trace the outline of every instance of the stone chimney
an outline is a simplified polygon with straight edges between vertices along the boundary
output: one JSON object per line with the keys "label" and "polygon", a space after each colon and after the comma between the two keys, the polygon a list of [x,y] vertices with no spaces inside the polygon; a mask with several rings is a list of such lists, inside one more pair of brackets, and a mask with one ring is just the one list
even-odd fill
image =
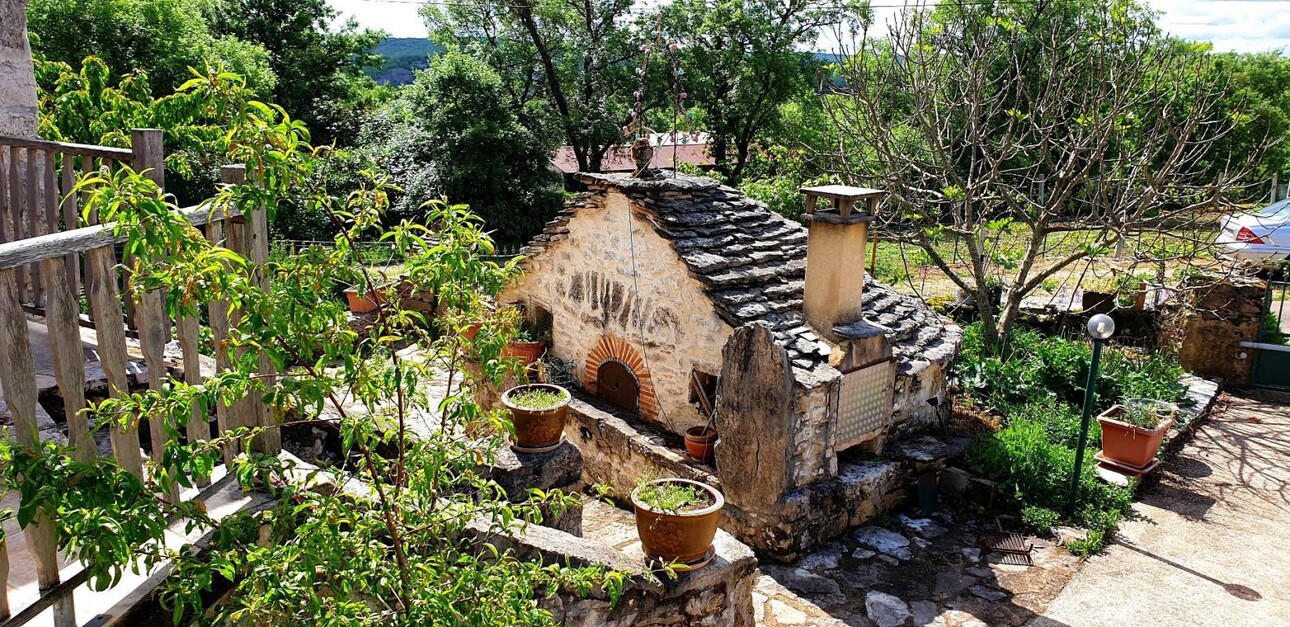
{"label": "stone chimney", "polygon": [[38,124],[36,87],[30,47],[26,27],[26,14],[27,0],[3,0],[0,4],[0,135],[35,138]]}
{"label": "stone chimney", "polygon": [[[861,319],[865,268],[865,257],[868,223],[876,216],[879,202],[884,192],[873,189],[836,185],[804,188],[808,234],[807,264],[804,297],[804,312],[807,319],[820,335],[836,340],[838,335],[833,328],[847,326]],[[824,208],[821,201],[830,205]]]}

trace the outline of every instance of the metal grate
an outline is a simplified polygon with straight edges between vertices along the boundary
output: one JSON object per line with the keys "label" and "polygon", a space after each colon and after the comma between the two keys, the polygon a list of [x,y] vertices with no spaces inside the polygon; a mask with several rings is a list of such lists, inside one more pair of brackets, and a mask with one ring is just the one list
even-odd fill
{"label": "metal grate", "polygon": [[842,379],[837,420],[835,427],[835,450],[841,450],[858,444],[885,426],[892,414],[892,402],[894,390],[894,362],[885,361],[845,374]]}

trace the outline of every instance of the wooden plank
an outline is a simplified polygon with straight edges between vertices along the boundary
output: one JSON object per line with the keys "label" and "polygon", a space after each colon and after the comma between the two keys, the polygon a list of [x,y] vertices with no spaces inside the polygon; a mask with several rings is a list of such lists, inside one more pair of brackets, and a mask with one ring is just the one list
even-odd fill
{"label": "wooden plank", "polygon": [[12,210],[10,195],[9,165],[10,157],[9,151],[0,145],[0,244],[11,241],[10,235],[11,229],[10,222]]}
{"label": "wooden plank", "polygon": [[[136,310],[140,344],[147,368],[148,385],[151,390],[161,392],[164,388],[166,368],[163,358],[169,324],[169,320],[165,306],[165,293],[159,289],[144,293],[136,304]],[[149,427],[151,446],[151,460],[158,468],[162,467],[166,447],[173,437],[165,422],[165,417],[149,418]],[[173,502],[177,502],[179,497],[177,484],[172,484],[168,492]]]}
{"label": "wooden plank", "polygon": [[11,616],[11,610],[8,595],[8,583],[10,567],[7,546],[7,540],[0,540],[0,620],[6,619]]}
{"label": "wooden plank", "polygon": [[[37,395],[35,367],[28,339],[27,321],[17,297],[17,283],[16,270],[0,270],[0,385],[10,412],[14,438],[21,444],[31,448],[40,445],[36,419]],[[43,590],[59,584],[59,573],[54,521],[49,511],[38,511],[33,523],[24,528],[27,544],[36,566],[38,585]]]}
{"label": "wooden plank", "polygon": [[[70,154],[63,154],[62,178],[60,188],[63,226],[59,231],[69,231],[79,227],[79,211],[77,195],[70,192],[75,186],[76,178],[75,157]],[[79,308],[79,297],[81,290],[81,271],[79,254],[70,253],[65,256],[66,274],[71,294],[77,299]]]}
{"label": "wooden plank", "polygon": [[[229,331],[229,316],[230,302],[226,300],[214,300],[209,305],[209,317],[215,355],[217,371],[228,371],[230,364],[227,343]],[[214,220],[207,224],[207,240],[216,245],[224,245],[224,220]],[[217,427],[220,436],[230,429],[230,408],[221,403],[216,405]],[[223,448],[226,465],[231,468],[236,449],[230,444],[226,444]]]}
{"label": "wooden plank", "polygon": [[[264,208],[257,208],[251,211],[247,225],[247,233],[249,237],[249,260],[255,264],[256,280],[261,289],[267,292],[270,288],[270,281],[267,271],[269,259],[269,236],[267,212]],[[255,439],[254,445],[257,452],[275,455],[281,451],[281,435],[278,418],[272,408],[260,397],[254,402],[258,425],[264,430]],[[262,351],[259,357],[259,372],[265,376],[265,384],[271,388],[276,382],[274,368],[267,354]]]}
{"label": "wooden plank", "polygon": [[[234,429],[242,427],[255,428],[259,423],[259,417],[256,410],[259,400],[250,395],[234,402],[229,409],[228,423],[229,427]],[[249,259],[249,243],[248,224],[228,219],[225,223],[225,233],[228,248]],[[241,309],[229,308],[227,312],[228,329],[236,328],[240,323],[243,316]],[[240,360],[247,349],[239,346],[232,359]]]}
{"label": "wooden plank", "polygon": [[[25,210],[25,225],[27,237],[36,237],[44,234],[43,229],[43,205],[40,198],[40,188],[39,175],[43,158],[35,149],[28,149],[26,157],[26,183],[27,199]],[[30,274],[31,304],[38,306],[43,306],[43,283],[39,263],[34,262],[27,267]]]}
{"label": "wooden plank", "polygon": [[[200,385],[203,381],[200,359],[200,328],[198,319],[193,315],[181,315],[177,323],[179,340],[182,352],[184,381],[190,385]],[[207,414],[200,403],[194,401],[190,410],[190,418],[186,427],[186,433],[189,444],[209,440],[211,436]],[[209,477],[197,476],[195,481],[200,488],[209,484]]]}
{"label": "wooden plank", "polygon": [[[16,243],[25,239],[24,216],[23,206],[25,197],[23,185],[19,170],[22,157],[21,148],[12,145],[9,150],[9,167],[10,219],[12,226],[10,241]],[[17,270],[17,281],[19,302],[25,301],[26,283],[26,268],[19,266]],[[35,260],[27,260],[22,263],[29,263]]]}
{"label": "wooden plank", "polygon": [[86,406],[86,378],[84,370],[85,356],[79,329],[79,311],[78,300],[71,291],[64,261],[57,258],[43,260],[48,290],[48,302],[46,320],[53,360],[55,378],[58,383],[64,407],[70,445],[75,447],[74,458],[83,463],[93,463],[97,458],[97,447],[90,434],[90,427],[87,417],[81,412]]}
{"label": "wooden plank", "polygon": [[[84,253],[97,248],[113,245],[124,241],[125,237],[115,237],[112,232],[114,222],[109,224],[84,227],[75,230],[33,237],[0,245],[0,268],[11,268],[37,262],[52,256],[61,256],[73,253]],[[206,224],[210,218],[210,208],[202,206],[181,209],[185,218],[196,227]],[[240,212],[230,207],[230,215],[239,216]]]}
{"label": "wooden plank", "polygon": [[110,158],[129,161],[133,153],[128,149],[75,143],[57,142],[35,139],[6,136],[0,136],[0,145],[46,150],[83,155],[99,158]]}
{"label": "wooden plank", "polygon": [[[128,380],[125,368],[129,359],[126,349],[124,319],[116,281],[114,249],[109,245],[89,250],[86,260],[88,267],[92,268],[92,280],[87,286],[92,306],[97,337],[100,362],[106,377],[110,394],[116,399],[129,395]],[[137,477],[142,478],[142,459],[137,431],[113,424],[110,433],[114,457],[118,464]]]}

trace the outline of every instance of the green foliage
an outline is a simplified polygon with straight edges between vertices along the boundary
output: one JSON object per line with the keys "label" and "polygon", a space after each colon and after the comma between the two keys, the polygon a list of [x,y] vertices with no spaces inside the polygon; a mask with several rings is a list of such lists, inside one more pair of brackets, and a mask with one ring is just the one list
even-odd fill
{"label": "green foliage", "polygon": [[[1091,343],[1043,336],[1034,331],[1020,330],[1013,333],[998,352],[986,349],[980,322],[965,328],[963,349],[951,372],[956,382],[972,395],[975,401],[986,407],[1000,409],[1050,399],[1081,407],[1092,355]],[[1162,353],[1140,356],[1107,349],[1104,353],[1096,382],[1097,407],[1104,409],[1124,398],[1147,398],[1169,402],[1182,401],[1186,390],[1177,380],[1184,372],[1174,356]]]}
{"label": "green foliage", "polygon": [[1142,429],[1152,430],[1156,428],[1165,420],[1171,417],[1175,412],[1172,406],[1154,401],[1148,400],[1138,400],[1124,403],[1122,412],[1115,418],[1120,421]]}
{"label": "green foliage", "polygon": [[[128,73],[146,72],[157,95],[168,94],[192,76],[188,68],[223,67],[244,77],[250,89],[266,96],[278,81],[269,65],[269,55],[263,46],[214,33],[208,16],[214,0],[31,0],[28,6],[28,29],[35,36],[33,50],[53,61],[75,66],[88,56],[95,55],[102,59],[116,81]],[[299,77],[283,77],[290,82]]]}
{"label": "green foliage", "polygon": [[1051,529],[1059,523],[1060,519],[1060,515],[1057,511],[1047,508],[1031,506],[1022,507],[1021,514],[1021,520],[1024,525],[1036,533],[1043,534],[1047,534],[1051,533]]}
{"label": "green foliage", "polygon": [[562,197],[559,177],[549,169],[549,153],[554,147],[548,138],[530,131],[511,108],[502,78],[487,65],[461,52],[452,51],[436,56],[428,70],[419,74],[415,83],[375,115],[363,133],[364,152],[402,181],[404,192],[395,196],[395,215],[412,216],[425,199],[444,195],[469,203],[501,240],[511,245],[526,242],[558,210]]}
{"label": "green foliage", "polygon": [[[381,227],[390,199],[387,179],[380,172],[362,171],[363,184],[342,198],[310,184],[322,163],[302,124],[277,108],[221,91],[218,77],[198,77],[183,92],[206,97],[227,123],[218,148],[247,166],[251,183],[220,187],[206,207],[276,214],[294,191],[341,226],[331,247],[313,247],[260,266],[204,238],[150,179],[127,168],[92,173],[77,184],[88,200],[85,209],[115,223],[115,234],[124,238],[131,298],[161,289],[170,317],[198,315],[222,299],[240,316],[222,349],[232,358],[230,367],[197,386],[175,379],[163,388],[101,401],[89,409],[90,424],[134,427],[142,420],[175,436],[163,451],[153,451],[141,481],[106,459],[89,466],[74,462],[66,446],[0,446],[0,473],[21,494],[17,521],[27,526],[41,513],[57,512],[59,544],[70,554],[89,561],[95,587],[112,585],[125,568],[146,568],[168,558],[176,568],[159,595],[180,624],[197,618],[217,624],[554,625],[553,618],[538,601],[560,589],[584,593],[600,589],[614,602],[623,590],[624,575],[598,567],[578,568],[522,559],[493,538],[568,509],[578,497],[558,492],[534,493],[517,505],[479,469],[489,466],[506,433],[503,413],[478,406],[470,389],[514,373],[512,361],[500,358],[507,336],[485,316],[485,303],[516,277],[517,265],[488,261],[495,249],[480,220],[465,207],[434,200],[425,206],[425,222]],[[324,470],[300,468],[261,452],[267,432],[263,427],[235,430],[210,441],[188,441],[180,435],[195,406],[207,411],[251,396],[268,404],[269,415],[279,423],[332,425],[340,433],[346,465]],[[211,472],[227,445],[238,452],[231,472],[242,485],[271,491],[277,498],[272,508],[213,522],[198,504],[174,504],[161,495]],[[402,309],[392,290],[368,271],[356,241],[385,241],[399,253],[417,291],[436,294],[443,311],[430,324],[420,313]],[[336,286],[386,290],[371,330],[361,333],[349,326]],[[213,529],[212,541],[200,557],[191,547],[169,551],[160,540],[171,521]],[[412,416],[433,415],[441,430],[414,437],[405,427]],[[215,608],[202,608],[202,595],[220,587],[232,592]],[[447,374],[444,398],[429,398],[429,380]],[[263,357],[281,374],[270,380],[258,374]],[[462,331],[482,319],[485,326],[472,341]],[[426,358],[405,359],[407,346],[416,346]],[[340,489],[311,491],[322,480]],[[467,436],[468,425],[485,428]],[[478,367],[464,367],[469,354]]]}
{"label": "green foliage", "polygon": [[336,140],[342,145],[352,145],[363,113],[382,97],[365,71],[379,64],[379,58],[372,50],[380,40],[382,33],[360,28],[353,19],[337,24],[338,12],[325,0],[215,0],[210,22],[213,30],[223,36],[255,44],[266,49],[269,66],[275,75],[282,78],[265,97],[286,110],[294,112],[309,126],[315,142],[326,143]]}
{"label": "green foliage", "polygon": [[511,404],[525,409],[542,410],[554,408],[569,399],[567,393],[553,391],[542,388],[530,388],[518,393],[508,395],[507,399]]}
{"label": "green foliage", "polygon": [[[1075,466],[1073,449],[1050,441],[1043,425],[1025,419],[1013,419],[1005,429],[978,439],[968,451],[967,460],[972,470],[997,481],[1000,492],[1007,500],[1022,509],[1031,508],[1030,519],[1037,520],[1035,507],[1058,512],[1067,505],[1070,476]],[[1105,483],[1096,477],[1096,461],[1089,455],[1080,471],[1080,508],[1071,522],[1112,533],[1119,518],[1130,506],[1131,491]]]}
{"label": "green foliage", "polygon": [[633,494],[638,501],[654,510],[671,513],[677,513],[703,507],[711,504],[710,498],[706,492],[697,487],[676,482],[662,481],[656,482],[648,478],[638,478],[637,487]]}

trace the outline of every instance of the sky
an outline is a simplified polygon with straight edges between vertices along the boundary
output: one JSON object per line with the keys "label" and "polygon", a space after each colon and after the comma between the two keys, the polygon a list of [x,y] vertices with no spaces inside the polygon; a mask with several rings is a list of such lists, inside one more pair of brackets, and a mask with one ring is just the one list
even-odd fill
{"label": "sky", "polygon": [[[1290,48],[1290,18],[1290,9],[1290,0],[1147,0],[1151,6],[1162,13],[1159,22],[1167,32],[1186,39],[1210,41],[1218,51],[1254,51]],[[384,30],[394,37],[425,37],[426,30],[417,12],[419,4],[416,0],[330,0],[332,6],[346,16],[354,16],[363,26]],[[875,8],[879,22],[899,9],[891,8]],[[897,5],[901,0],[874,0],[875,5]],[[821,48],[829,48],[826,42],[821,42]],[[664,0],[645,0],[651,3]]]}

